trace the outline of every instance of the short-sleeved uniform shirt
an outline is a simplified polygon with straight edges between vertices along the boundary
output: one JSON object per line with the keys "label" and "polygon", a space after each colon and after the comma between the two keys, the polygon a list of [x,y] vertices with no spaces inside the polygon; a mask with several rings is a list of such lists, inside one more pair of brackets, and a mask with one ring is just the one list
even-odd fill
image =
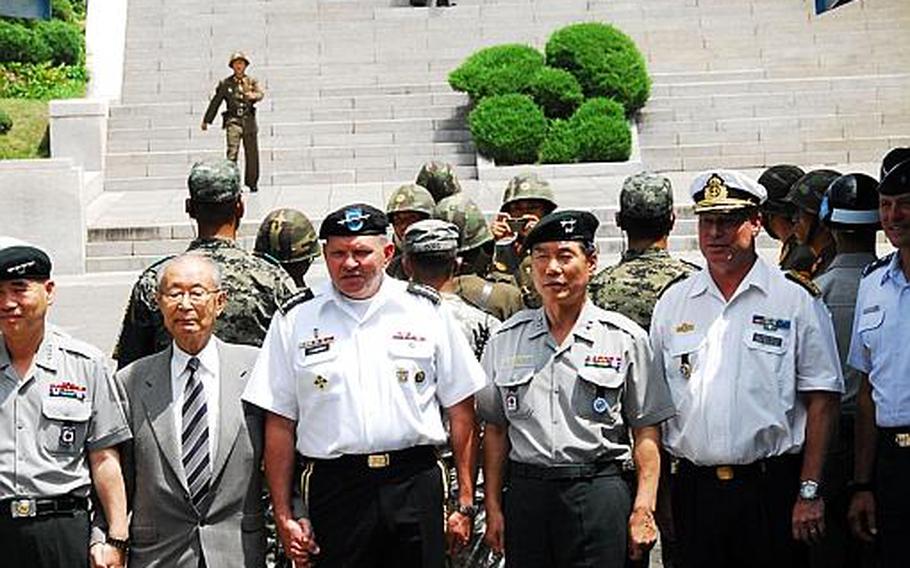
{"label": "short-sleeved uniform shirt", "polygon": [[489,422],[508,427],[511,460],[532,465],[552,466],[611,461],[627,461],[631,459],[629,428],[655,425],[675,414],[664,378],[655,370],[646,332],[625,316],[603,310],[587,300],[575,325],[561,345],[557,345],[550,332],[544,309],[524,310],[506,321],[488,343],[481,360],[490,382],[477,398],[479,415]]}
{"label": "short-sleeved uniform shirt", "polygon": [[447,307],[408,290],[408,284],[385,276],[378,293],[368,300],[359,302],[344,298],[328,281],[314,291],[314,297],[290,309],[287,314],[276,313],[242,399],[271,412],[297,422],[297,449],[302,456],[325,459],[345,455],[397,450],[420,445],[443,445],[447,440],[440,410],[457,404],[481,389],[486,379],[459,325]]}
{"label": "short-sleeved uniform shirt", "polygon": [[89,494],[91,482],[87,453],[116,445],[131,438],[129,428],[112,384],[104,357],[99,350],[72,337],[49,325],[28,376],[22,379],[13,367],[4,342],[0,336],[0,499],[19,497],[54,497],[68,494],[83,497]]}
{"label": "short-sleeved uniform shirt", "polygon": [[725,300],[707,269],[699,272],[668,288],[656,305],[651,328],[652,347],[670,387],[678,414],[663,425],[663,444],[671,454],[701,465],[747,464],[769,457],[801,451],[805,438],[807,413],[798,393],[809,391],[843,392],[843,382],[830,315],[820,299],[759,257],[729,300]]}
{"label": "short-sleeved uniform shirt", "polygon": [[901,267],[899,254],[894,253],[884,258],[863,277],[858,290],[853,329],[853,334],[848,361],[849,365],[869,376],[876,413],[876,426],[890,428],[910,426],[910,350],[906,347],[910,333],[910,285]]}

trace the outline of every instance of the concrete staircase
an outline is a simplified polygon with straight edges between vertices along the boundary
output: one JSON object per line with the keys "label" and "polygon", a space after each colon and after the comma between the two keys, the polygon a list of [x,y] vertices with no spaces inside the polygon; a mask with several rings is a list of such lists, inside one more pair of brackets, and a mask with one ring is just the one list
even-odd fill
{"label": "concrete staircase", "polygon": [[[821,17],[814,16],[810,0],[464,0],[455,8],[421,9],[408,7],[406,0],[130,0],[123,99],[111,109],[105,193],[90,209],[89,270],[137,270],[162,253],[181,250],[192,230],[182,213],[186,174],[193,161],[222,156],[224,139],[217,127],[203,133],[198,126],[215,82],[229,73],[225,62],[232,49],[244,49],[253,62],[249,72],[261,80],[268,94],[259,108],[262,190],[249,207],[250,230],[273,206],[297,206],[317,221],[330,209],[359,198],[381,204],[397,184],[412,180],[421,162],[433,157],[455,163],[467,189],[488,212],[496,209],[502,188],[477,182],[474,149],[466,126],[467,98],[446,85],[446,74],[477,48],[504,42],[522,42],[542,47],[551,32],[564,24],[586,20],[610,21],[631,35],[646,55],[653,80],[652,97],[638,119],[642,160],[649,169],[672,172],[683,205],[688,181],[696,171],[709,167],[758,168],[772,163],[821,164],[876,173],[875,163],[888,148],[910,142],[910,73],[904,65],[910,52],[910,4],[894,0],[858,0]],[[553,180],[560,202],[593,209],[610,225],[621,178],[605,177]],[[694,253],[692,223],[680,223],[675,233],[681,247]],[[604,246],[619,247],[617,237],[604,228]]]}

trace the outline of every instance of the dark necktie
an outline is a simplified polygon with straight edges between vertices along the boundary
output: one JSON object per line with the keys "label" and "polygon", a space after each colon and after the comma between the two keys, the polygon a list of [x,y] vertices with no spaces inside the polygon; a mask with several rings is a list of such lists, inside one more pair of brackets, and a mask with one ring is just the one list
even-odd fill
{"label": "dark necktie", "polygon": [[182,413],[183,418],[182,441],[182,459],[190,495],[197,509],[209,490],[212,474],[210,464],[209,435],[206,400],[204,386],[197,373],[200,363],[198,358],[192,356],[187,365],[190,374],[185,386]]}

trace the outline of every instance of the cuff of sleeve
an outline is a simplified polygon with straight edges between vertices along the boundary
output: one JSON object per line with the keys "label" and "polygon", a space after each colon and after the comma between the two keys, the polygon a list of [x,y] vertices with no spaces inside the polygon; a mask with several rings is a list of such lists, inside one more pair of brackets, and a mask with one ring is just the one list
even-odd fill
{"label": "cuff of sleeve", "polygon": [[123,442],[132,439],[132,435],[128,427],[124,427],[88,443],[87,442],[86,447],[89,451],[95,451],[116,446]]}
{"label": "cuff of sleeve", "polygon": [[674,406],[670,405],[658,411],[653,412],[644,416],[629,420],[629,426],[633,428],[638,428],[657,425],[675,416],[676,414],[676,409]]}

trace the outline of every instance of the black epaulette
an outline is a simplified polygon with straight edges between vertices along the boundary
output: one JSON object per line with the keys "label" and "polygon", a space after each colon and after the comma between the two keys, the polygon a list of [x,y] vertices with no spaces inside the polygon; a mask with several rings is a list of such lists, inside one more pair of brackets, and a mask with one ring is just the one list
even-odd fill
{"label": "black epaulette", "polygon": [[687,260],[681,258],[677,260],[679,260],[681,264],[682,264],[694,270],[695,271],[700,271],[704,268],[702,266]]}
{"label": "black epaulette", "polygon": [[279,306],[279,310],[283,315],[287,315],[290,310],[296,306],[314,298],[313,292],[308,288],[304,288],[292,296]]}
{"label": "black epaulette", "polygon": [[789,270],[784,273],[786,278],[796,283],[805,289],[814,297],[820,297],[822,293],[820,288],[812,281],[797,271],[793,270]]}
{"label": "black epaulette", "polygon": [[675,277],[665,284],[661,289],[658,294],[658,298],[662,296],[669,288],[678,283],[688,278],[692,273],[681,273]]}
{"label": "black epaulette", "polygon": [[441,301],[441,297],[438,291],[431,287],[423,284],[412,282],[408,282],[407,291],[412,294],[423,297],[431,301],[434,305],[438,305]]}
{"label": "black epaulette", "polygon": [[867,276],[878,269],[888,264],[892,261],[895,251],[879,258],[865,266],[862,272],[862,278]]}

